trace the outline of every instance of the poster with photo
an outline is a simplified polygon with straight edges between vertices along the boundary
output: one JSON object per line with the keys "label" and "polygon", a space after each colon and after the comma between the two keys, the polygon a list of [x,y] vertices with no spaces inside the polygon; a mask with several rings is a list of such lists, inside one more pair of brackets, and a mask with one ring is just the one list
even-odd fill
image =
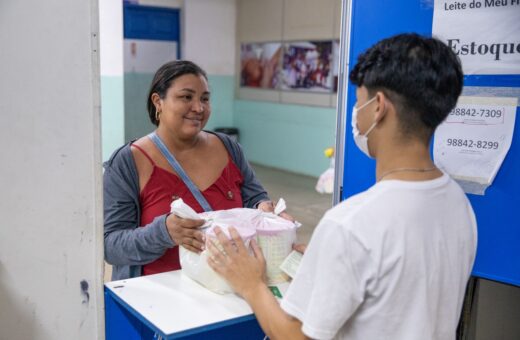
{"label": "poster with photo", "polygon": [[333,92],[334,88],[334,76],[332,71],[333,57],[333,41],[300,41],[298,42],[285,42],[284,49],[281,82],[281,90],[292,90],[312,92]]}
{"label": "poster with photo", "polygon": [[271,89],[275,89],[278,87],[279,79],[278,75],[280,71],[282,48],[282,43],[249,43],[247,44],[241,44],[241,57],[240,86],[247,87]]}

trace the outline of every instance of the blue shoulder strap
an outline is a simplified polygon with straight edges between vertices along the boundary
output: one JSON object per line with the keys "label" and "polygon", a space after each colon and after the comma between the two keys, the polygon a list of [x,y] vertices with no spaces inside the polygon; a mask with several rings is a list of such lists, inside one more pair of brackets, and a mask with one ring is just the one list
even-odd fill
{"label": "blue shoulder strap", "polygon": [[158,135],[154,131],[148,135],[148,136],[161,152],[168,162],[188,188],[198,202],[205,211],[212,211],[211,207],[200,191],[195,185],[192,181],[187,175],[181,166],[165,145]]}

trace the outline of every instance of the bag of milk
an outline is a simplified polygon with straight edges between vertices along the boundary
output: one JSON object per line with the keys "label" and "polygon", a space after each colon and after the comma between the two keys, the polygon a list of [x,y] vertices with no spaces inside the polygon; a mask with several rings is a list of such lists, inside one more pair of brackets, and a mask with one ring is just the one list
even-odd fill
{"label": "bag of milk", "polygon": [[176,199],[171,206],[171,212],[182,218],[199,219],[205,219],[205,224],[201,227],[206,237],[206,250],[198,254],[179,246],[180,260],[183,273],[189,277],[212,291],[223,294],[233,292],[232,287],[206,264],[209,255],[208,242],[213,242],[217,247],[221,247],[214,232],[214,227],[219,226],[229,239],[230,235],[228,229],[231,225],[236,229],[250,252],[249,242],[255,237],[266,259],[266,269],[268,284],[274,284],[288,281],[288,276],[283,273],[279,267],[292,250],[292,245],[296,240],[296,229],[301,225],[297,222],[293,222],[282,218],[277,215],[285,209],[285,202],[281,198],[275,209],[275,213],[267,213],[257,209],[241,208],[206,212],[198,214],[185,204],[181,199]]}

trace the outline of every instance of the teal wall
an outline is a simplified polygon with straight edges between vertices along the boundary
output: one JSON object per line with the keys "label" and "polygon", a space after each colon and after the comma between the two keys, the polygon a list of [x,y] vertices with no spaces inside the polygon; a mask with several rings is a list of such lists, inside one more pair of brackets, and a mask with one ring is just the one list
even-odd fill
{"label": "teal wall", "polygon": [[153,78],[153,74],[137,73],[124,73],[125,109],[125,122],[124,126],[125,136],[125,141],[128,141],[139,138],[153,131],[155,126],[150,122],[146,108],[147,96],[151,82]]}
{"label": "teal wall", "polygon": [[101,95],[102,149],[103,160],[107,160],[115,149],[124,143],[124,123],[125,119],[124,112],[124,81],[122,76],[101,76]]}
{"label": "teal wall", "polygon": [[205,128],[206,129],[211,130],[217,127],[227,127],[234,126],[233,120],[234,112],[234,76],[226,76],[208,75],[209,87],[210,85],[212,112],[211,116]]}
{"label": "teal wall", "polygon": [[240,135],[240,142],[243,147],[248,159],[252,162],[293,172],[317,177],[328,168],[330,161],[324,155],[324,149],[335,146],[336,116],[336,108],[315,107],[246,100],[235,100],[235,76],[209,76],[210,89],[212,94],[212,117],[205,128],[210,129],[221,126],[238,127]]}
{"label": "teal wall", "polygon": [[244,148],[247,158],[252,162],[311,176],[317,177],[328,168],[330,160],[324,157],[324,149],[335,145],[335,137],[336,112],[335,108],[329,108],[282,104],[256,101],[236,100],[235,105],[234,121],[240,132],[240,142]]}

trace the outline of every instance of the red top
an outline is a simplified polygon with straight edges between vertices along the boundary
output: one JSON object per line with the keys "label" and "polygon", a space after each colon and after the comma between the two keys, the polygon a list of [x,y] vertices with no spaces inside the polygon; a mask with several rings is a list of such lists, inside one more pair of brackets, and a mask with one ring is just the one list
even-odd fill
{"label": "red top", "polygon": [[[173,200],[177,198],[182,198],[184,202],[198,213],[200,213],[204,211],[182,180],[176,175],[156,165],[149,155],[139,146],[131,144],[143,153],[152,164],[153,168],[151,176],[140,194],[141,216],[140,225],[143,227],[152,222],[154,218],[170,212],[170,205]],[[213,210],[222,210],[243,207],[242,199],[240,189],[243,182],[243,177],[240,171],[228,155],[229,161],[216,181],[205,190],[201,192]],[[167,249],[163,256],[152,262],[143,266],[142,275],[148,275],[155,274],[180,269],[178,245],[174,247]]]}

